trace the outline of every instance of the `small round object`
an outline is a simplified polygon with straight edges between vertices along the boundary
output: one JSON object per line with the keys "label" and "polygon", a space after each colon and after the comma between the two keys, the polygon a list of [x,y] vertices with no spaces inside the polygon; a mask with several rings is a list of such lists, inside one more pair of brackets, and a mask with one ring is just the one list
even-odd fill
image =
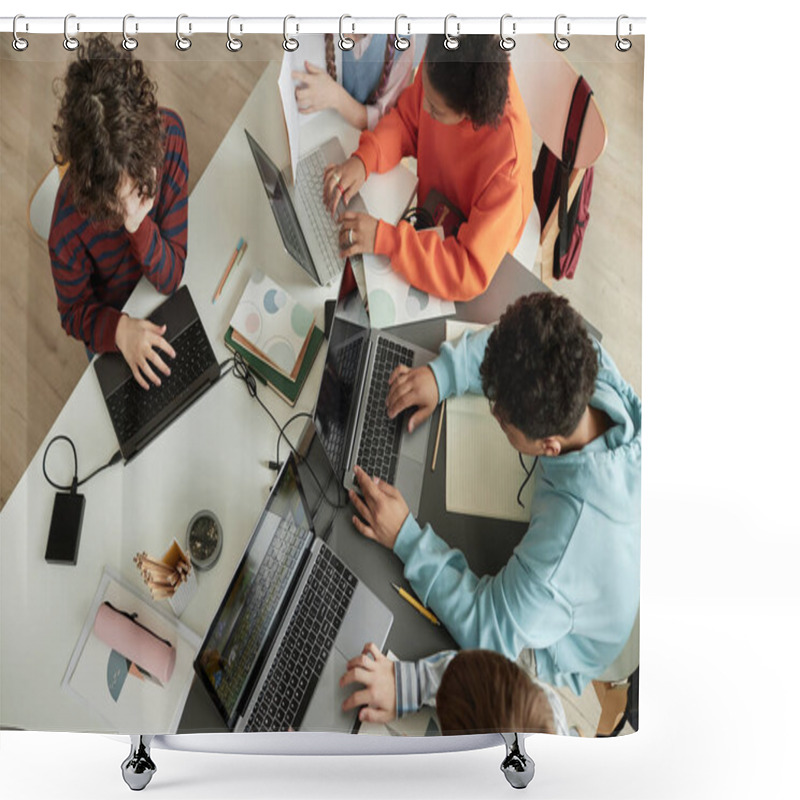
{"label": "small round object", "polygon": [[76,14],[66,14],[64,22],[64,36],[63,47],[67,50],[71,52],[75,51],[79,46],[79,42],[77,38],[70,36],[68,29],[69,20],[76,18]]}
{"label": "small round object", "polygon": [[[631,39],[622,38],[620,31],[621,27],[621,21],[629,18],[625,15],[621,15],[617,17],[616,28],[616,38],[615,47],[620,52],[626,52],[631,49],[632,45]],[[629,32],[630,34],[631,27],[629,23]]]}
{"label": "small round object", "polygon": [[187,547],[193,566],[199,571],[211,569],[216,563],[222,550],[222,527],[216,515],[211,510],[203,510],[196,513],[192,518],[187,529]]}

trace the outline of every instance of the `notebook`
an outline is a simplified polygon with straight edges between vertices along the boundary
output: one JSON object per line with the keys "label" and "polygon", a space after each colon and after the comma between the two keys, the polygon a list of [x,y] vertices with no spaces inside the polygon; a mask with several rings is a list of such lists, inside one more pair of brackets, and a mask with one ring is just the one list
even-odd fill
{"label": "notebook", "polygon": [[105,353],[94,360],[94,367],[123,457],[127,461],[138,453],[214,384],[220,376],[220,368],[187,286],[182,286],[147,318],[157,325],[167,325],[165,337],[177,354],[174,360],[162,353],[162,358],[171,370],[170,376],[160,375],[161,387],[152,386],[147,391],[138,384],[121,353]]}
{"label": "notebook", "polygon": [[344,712],[340,708],[351,689],[338,687],[348,660],[359,654],[368,640],[383,648],[394,618],[389,610],[341,561],[314,532],[311,515],[293,453],[285,463],[196,658],[195,671],[231,731],[329,730],[352,733],[357,723],[356,711]]}
{"label": "notebook", "polygon": [[304,355],[295,379],[287,377],[251,352],[233,339],[234,329],[229,327],[224,337],[225,346],[234,353],[238,352],[242,356],[257,379],[277,393],[281,398],[291,406],[295,405],[313,365],[316,356],[324,339],[323,332],[315,325],[312,330]]}

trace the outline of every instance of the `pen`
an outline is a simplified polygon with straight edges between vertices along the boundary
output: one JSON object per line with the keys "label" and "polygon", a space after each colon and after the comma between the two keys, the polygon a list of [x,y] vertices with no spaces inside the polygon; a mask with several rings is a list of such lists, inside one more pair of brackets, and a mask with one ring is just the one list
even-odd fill
{"label": "pen", "polygon": [[436,617],[431,611],[426,608],[417,600],[404,589],[391,582],[391,585],[399,595],[421,614],[429,620],[433,624],[437,626],[442,625]]}
{"label": "pen", "polygon": [[431,466],[431,472],[435,471],[437,461],[440,442],[442,428],[442,424],[445,411],[445,401],[443,401],[441,405],[437,430]]}
{"label": "pen", "polygon": [[215,293],[212,299],[212,304],[214,304],[221,294],[222,290],[234,264],[244,244],[243,236],[242,238],[241,236],[233,253],[221,278]]}

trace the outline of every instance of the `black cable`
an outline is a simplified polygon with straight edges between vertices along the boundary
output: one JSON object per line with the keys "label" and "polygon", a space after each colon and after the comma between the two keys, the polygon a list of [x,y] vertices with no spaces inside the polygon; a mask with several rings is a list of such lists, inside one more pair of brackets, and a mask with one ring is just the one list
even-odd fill
{"label": "black cable", "polygon": [[[310,416],[307,412],[301,412],[293,416],[282,426],[263,402],[258,395],[256,379],[241,355],[237,351],[233,358],[234,363],[232,368],[224,373],[232,372],[235,378],[243,381],[247,387],[249,395],[254,398],[276,426],[278,433],[277,452],[279,456],[280,439],[284,439],[299,462],[304,462],[325,501],[334,509],[340,509],[347,506],[339,502],[340,498],[339,488],[337,483],[337,499],[336,503],[330,500],[311,466],[297,450],[285,432],[286,427],[295,419],[303,415]],[[281,465],[279,458],[269,466],[279,469]]]}
{"label": "black cable", "polygon": [[523,470],[526,474],[525,478],[519,489],[517,496],[517,502],[520,507],[524,508],[524,505],[521,499],[522,492],[532,476],[538,461],[538,456],[536,456],[530,470],[528,470],[524,463],[521,452],[518,451],[518,458]]}
{"label": "black cable", "polygon": [[[74,444],[68,436],[62,435],[58,435],[52,438],[47,446],[43,455],[42,466],[44,476],[48,483],[54,488],[61,491],[69,491],[74,494],[77,490],[77,488],[83,485],[100,472],[112,466],[121,460],[122,456],[120,450],[116,451],[109,461],[96,469],[89,475],[82,480],[78,480],[78,467],[77,452]],[[62,486],[52,481],[47,473],[46,466],[46,460],[51,446],[56,442],[62,440],[68,442],[73,452],[74,470],[73,480],[70,486]]]}

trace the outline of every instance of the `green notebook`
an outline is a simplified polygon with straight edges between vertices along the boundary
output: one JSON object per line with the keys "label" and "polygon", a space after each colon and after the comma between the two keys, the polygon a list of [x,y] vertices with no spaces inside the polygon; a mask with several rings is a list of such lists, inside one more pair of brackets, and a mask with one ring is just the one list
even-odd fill
{"label": "green notebook", "polygon": [[269,386],[291,406],[295,405],[324,338],[322,330],[315,325],[296,379],[292,380],[246,350],[232,339],[233,327],[229,326],[224,338],[225,345],[233,352],[238,352],[243,358],[255,376],[263,383]]}

